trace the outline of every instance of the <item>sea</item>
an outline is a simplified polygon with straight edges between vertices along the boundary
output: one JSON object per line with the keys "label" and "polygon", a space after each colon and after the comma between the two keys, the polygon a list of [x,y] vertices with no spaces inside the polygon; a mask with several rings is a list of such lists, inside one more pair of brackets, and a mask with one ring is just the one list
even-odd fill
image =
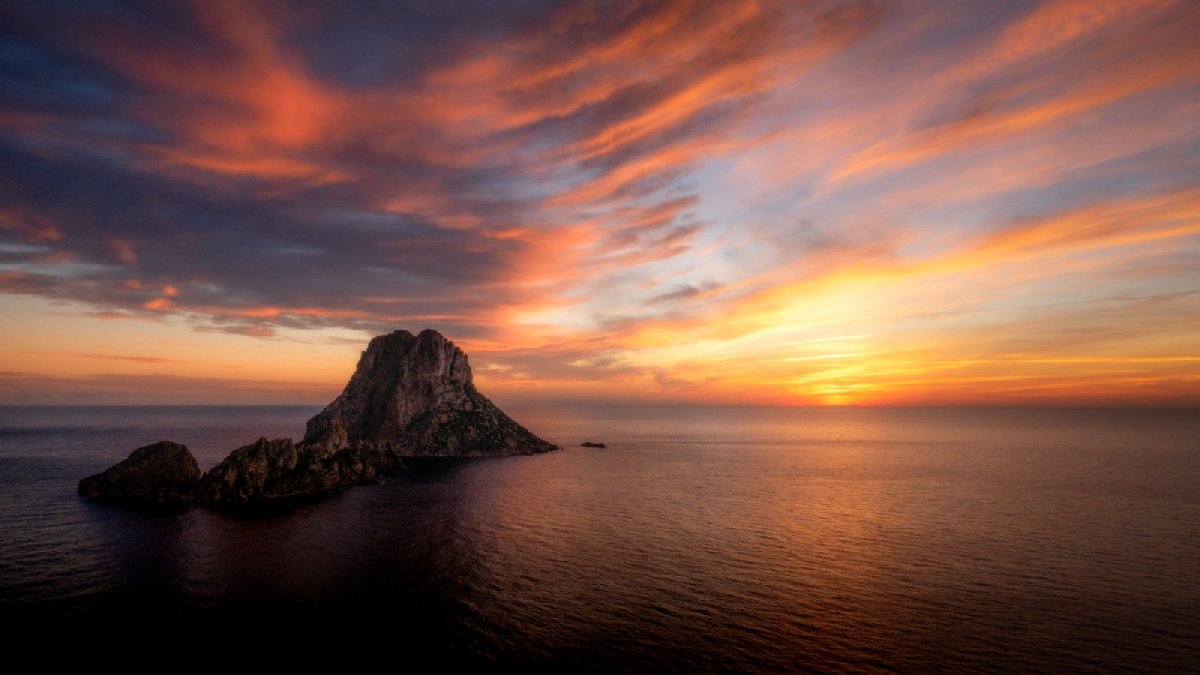
{"label": "sea", "polygon": [[172,629],[187,637],[204,628],[261,646],[262,631],[279,628],[318,649],[336,634],[348,654],[361,649],[453,659],[484,671],[541,672],[1062,673],[1175,673],[1200,671],[1200,409],[1103,409],[618,406],[505,406],[517,421],[563,449],[543,455],[488,459],[416,461],[381,483],[283,503],[220,510],[134,507],[90,502],[76,495],[78,481],[125,458],[134,448],[165,439],[187,444],[206,471],[233,449],[265,436],[299,438],[316,407],[0,407],[0,619],[6,625],[60,631]]}

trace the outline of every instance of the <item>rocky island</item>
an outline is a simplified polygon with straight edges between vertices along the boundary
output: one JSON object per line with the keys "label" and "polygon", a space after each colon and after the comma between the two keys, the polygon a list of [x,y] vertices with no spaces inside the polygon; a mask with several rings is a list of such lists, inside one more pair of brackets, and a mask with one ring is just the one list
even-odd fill
{"label": "rocky island", "polygon": [[211,506],[300,496],[375,482],[378,477],[404,468],[404,457],[486,457],[542,453],[558,449],[515,422],[475,388],[466,353],[436,331],[426,330],[417,335],[402,330],[372,338],[343,393],[320,413],[308,420],[303,441],[264,438],[238,449],[204,475],[187,447],[167,440],[137,449],[125,460],[102,473],[81,480],[78,493],[90,499]]}

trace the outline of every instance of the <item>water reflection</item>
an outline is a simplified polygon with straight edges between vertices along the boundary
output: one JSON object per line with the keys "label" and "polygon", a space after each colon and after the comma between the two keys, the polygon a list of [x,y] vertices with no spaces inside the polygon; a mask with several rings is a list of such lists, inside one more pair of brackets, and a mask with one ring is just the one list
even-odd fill
{"label": "water reflection", "polygon": [[[519,669],[586,670],[816,670],[824,672],[1070,670],[1080,666],[1131,671],[1186,667],[1197,654],[1191,632],[1200,592],[1192,567],[1200,543],[1200,505],[1193,492],[1200,465],[1192,444],[1200,422],[1192,412],[1013,411],[629,410],[513,411],[519,420],[567,450],[544,456],[450,462],[424,461],[382,485],[256,509],[155,511],[91,504],[72,496],[76,476],[97,458],[58,450],[40,458],[0,440],[8,499],[2,519],[3,608],[13,616],[85,616],[112,622],[148,616],[190,619],[221,626],[274,623],[376,631],[403,636],[409,645]],[[578,448],[588,438],[607,442],[607,449]]]}

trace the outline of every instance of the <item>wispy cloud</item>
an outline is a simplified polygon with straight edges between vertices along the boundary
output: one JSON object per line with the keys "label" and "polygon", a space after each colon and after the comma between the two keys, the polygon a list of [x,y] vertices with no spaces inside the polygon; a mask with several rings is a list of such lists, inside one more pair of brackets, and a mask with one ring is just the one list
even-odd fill
{"label": "wispy cloud", "polygon": [[206,363],[155,357],[108,354],[98,354],[67,352],[18,351],[14,353],[22,354],[91,359],[100,360],[123,361],[133,363],[153,365],[172,364],[200,365],[227,368],[240,368],[238,365]]}
{"label": "wispy cloud", "polygon": [[[628,3],[563,2],[463,7],[398,2],[385,8],[293,7],[266,2],[114,3],[89,10],[53,3],[11,4],[0,12],[0,292],[85,306],[89,316],[219,335],[280,339],[301,332],[440,328],[470,351],[490,386],[618,395],[786,403],[953,399],[1052,400],[1073,391],[1089,401],[1152,400],[1156,381],[1176,401],[1194,374],[1188,321],[1174,314],[1194,290],[1200,215],[1200,10],[1177,0],[1033,0],[1011,3],[759,0],[718,3],[666,0]],[[1098,374],[1086,361],[1062,362],[1057,340],[1081,323],[1114,340],[1137,374]],[[1120,317],[1095,310],[1097,298],[1176,298],[1122,304],[1145,315],[1132,335]],[[81,347],[70,358],[181,366],[189,359],[96,355]],[[939,357],[963,351],[966,339],[975,345],[951,378]],[[1086,358],[1116,358],[1091,341]]]}

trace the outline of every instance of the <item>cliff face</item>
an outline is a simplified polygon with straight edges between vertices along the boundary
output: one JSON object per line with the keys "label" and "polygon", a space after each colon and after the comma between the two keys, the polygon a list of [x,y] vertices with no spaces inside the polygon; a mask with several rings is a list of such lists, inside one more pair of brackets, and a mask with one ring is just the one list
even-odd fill
{"label": "cliff face", "polygon": [[475,388],[467,355],[436,331],[426,330],[415,336],[404,330],[374,338],[361,356],[355,373],[341,395],[323,411],[308,422],[304,443],[323,442],[338,421],[346,431],[348,443],[370,442],[393,450],[400,456],[496,456],[548,452],[556,447],[537,437],[511,419]]}
{"label": "cliff face", "polygon": [[215,505],[298,496],[374,482],[377,477],[404,468],[401,456],[466,457],[543,453],[557,448],[520,426],[475,389],[466,354],[436,331],[427,330],[416,336],[402,330],[372,339],[344,391],[331,405],[308,421],[304,440],[296,445],[289,439],[261,440],[233,451],[223,462],[201,477],[196,461],[186,447],[166,441],[134,451],[129,458],[101,474],[83,479],[78,493],[91,498]]}

